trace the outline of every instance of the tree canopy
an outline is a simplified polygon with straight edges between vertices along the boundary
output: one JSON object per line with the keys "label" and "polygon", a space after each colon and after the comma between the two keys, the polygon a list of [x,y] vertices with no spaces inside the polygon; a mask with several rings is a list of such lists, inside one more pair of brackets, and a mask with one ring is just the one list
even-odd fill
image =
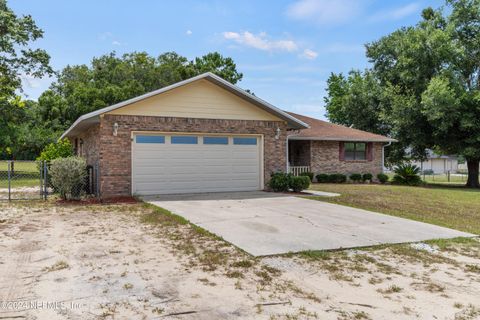
{"label": "tree canopy", "polygon": [[332,74],[328,82],[328,95],[326,99],[327,116],[334,122],[353,126],[362,129],[390,135],[400,141],[392,160],[398,160],[399,152],[408,149],[414,158],[424,158],[426,148],[434,149],[449,154],[456,154],[464,156],[468,164],[469,174],[467,186],[480,187],[478,179],[478,165],[480,158],[480,71],[480,0],[447,0],[448,10],[427,8],[422,13],[422,19],[417,25],[400,29],[378,40],[366,45],[366,54],[373,67],[365,72],[352,71],[347,78],[340,74]]}
{"label": "tree canopy", "polygon": [[65,129],[81,115],[134,97],[175,83],[205,72],[212,72],[234,84],[241,80],[243,75],[236,70],[236,66],[231,58],[222,56],[216,52],[190,60],[174,52],[164,53],[155,58],[144,52],[135,52],[117,56],[115,52],[92,59],[91,66],[81,65],[68,66],[59,72],[57,81],[51,85],[50,89],[44,92],[39,98],[37,112],[43,122],[48,123],[54,128]]}
{"label": "tree canopy", "polygon": [[19,17],[8,7],[5,0],[0,0],[0,115],[0,157],[11,157],[15,154],[24,152],[35,143],[25,138],[32,132],[27,126],[25,120],[30,117],[28,104],[19,97],[17,92],[22,90],[22,77],[41,77],[52,72],[49,62],[50,57],[43,49],[31,49],[31,43],[43,36],[43,31],[37,27],[32,17],[28,15]]}

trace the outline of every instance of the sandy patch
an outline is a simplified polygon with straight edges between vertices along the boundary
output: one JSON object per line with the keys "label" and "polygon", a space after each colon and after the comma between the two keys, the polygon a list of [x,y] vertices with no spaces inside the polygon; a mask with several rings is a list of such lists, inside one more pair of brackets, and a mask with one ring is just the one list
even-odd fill
{"label": "sandy patch", "polygon": [[392,252],[387,249],[372,251],[349,251],[314,260],[298,256],[253,259],[227,243],[195,230],[188,225],[174,224],[167,219],[144,224],[141,220],[151,210],[134,204],[80,207],[72,206],[54,206],[37,201],[19,204],[0,204],[0,301],[11,302],[0,309],[0,318],[10,316],[28,319],[153,319],[161,318],[196,319],[410,319],[451,319],[466,315],[466,319],[479,318],[480,275],[475,266],[479,266],[480,256],[479,247],[463,248],[435,253],[441,258],[418,259]]}

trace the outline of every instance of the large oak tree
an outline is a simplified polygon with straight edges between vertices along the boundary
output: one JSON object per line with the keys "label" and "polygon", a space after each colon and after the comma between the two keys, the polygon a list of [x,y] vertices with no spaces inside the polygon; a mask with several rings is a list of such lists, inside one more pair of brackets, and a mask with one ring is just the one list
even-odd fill
{"label": "large oak tree", "polygon": [[[480,129],[480,0],[448,0],[447,4],[449,13],[441,9],[435,10],[428,8],[422,12],[422,20],[415,26],[400,29],[376,41],[366,45],[368,58],[373,65],[372,69],[361,75],[361,80],[347,81],[343,93],[329,83],[336,83],[335,78],[339,75],[332,75],[329,82],[327,105],[328,116],[335,122],[349,124],[364,129],[378,132],[378,128],[387,129],[389,134],[398,139],[402,147],[408,147],[414,157],[422,158],[427,148],[438,150],[445,153],[463,155],[468,163],[468,175],[467,186],[479,188]],[[345,112],[353,108],[357,110],[365,109],[372,112],[371,119],[379,119],[376,123],[366,126],[361,112]],[[359,82],[378,84],[378,86],[364,86],[367,92],[355,94],[361,98],[356,100],[354,94]],[[377,99],[368,98],[368,92],[378,94]],[[335,101],[342,101],[341,106],[335,105]],[[375,81],[369,79],[373,75]]]}

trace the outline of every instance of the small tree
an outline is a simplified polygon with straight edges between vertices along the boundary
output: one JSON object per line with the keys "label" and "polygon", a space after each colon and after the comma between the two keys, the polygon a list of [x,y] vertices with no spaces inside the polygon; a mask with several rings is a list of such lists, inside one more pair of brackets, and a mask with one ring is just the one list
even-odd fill
{"label": "small tree", "polygon": [[81,196],[84,189],[86,178],[86,163],[84,159],[79,157],[70,157],[66,158],[59,158],[52,161],[50,169],[52,187],[59,193],[61,198],[65,200],[74,199],[79,199]]}

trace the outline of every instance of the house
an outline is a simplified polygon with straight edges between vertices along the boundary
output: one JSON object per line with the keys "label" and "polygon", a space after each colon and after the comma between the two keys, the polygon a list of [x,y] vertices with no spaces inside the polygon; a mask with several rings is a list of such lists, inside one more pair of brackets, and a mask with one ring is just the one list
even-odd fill
{"label": "house", "polygon": [[383,171],[384,155],[384,147],[395,141],[394,139],[360,130],[354,129],[324,121],[289,112],[289,114],[309,125],[309,128],[301,130],[288,136],[288,149],[289,155],[288,160],[291,171],[295,171],[295,167],[300,167],[302,171],[310,171],[316,173],[371,173],[375,176]]}
{"label": "house", "polygon": [[287,164],[307,166],[316,172],[368,172],[377,173],[382,170],[382,148],[384,143],[393,141],[392,139],[302,116],[285,112],[211,73],[206,73],[175,84],[81,116],[62,136],[71,140],[78,155],[86,158],[88,165],[98,164],[99,190],[103,197],[134,195],[259,190],[265,188],[272,172],[291,170]]}
{"label": "house", "polygon": [[431,150],[428,149],[426,152],[427,154],[426,159],[422,161],[414,161],[411,163],[421,168],[422,172],[428,173],[439,174],[445,174],[449,172],[454,173],[460,170],[458,158],[456,155],[441,155],[437,154]]}

